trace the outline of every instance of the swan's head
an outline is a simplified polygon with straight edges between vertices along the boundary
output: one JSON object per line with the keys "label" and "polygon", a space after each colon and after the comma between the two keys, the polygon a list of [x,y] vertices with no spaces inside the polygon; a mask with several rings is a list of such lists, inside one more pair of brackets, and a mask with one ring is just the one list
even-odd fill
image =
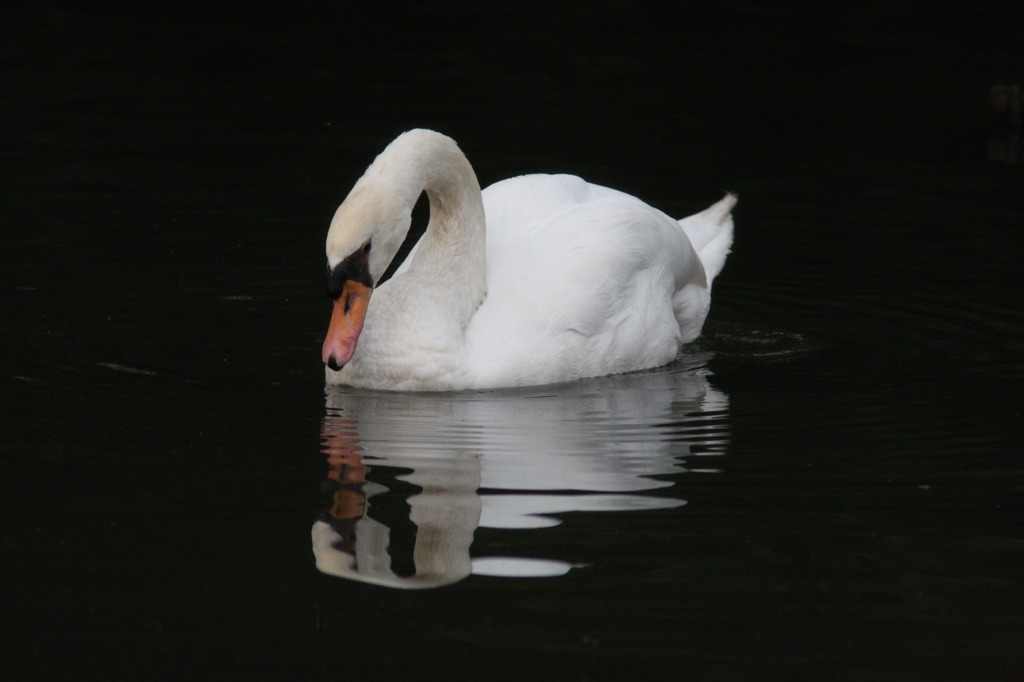
{"label": "swan's head", "polygon": [[483,207],[478,183],[471,167],[454,141],[443,135],[429,130],[413,130],[400,135],[376,158],[336,212],[327,235],[326,250],[328,261],[328,291],[334,302],[334,311],[323,349],[324,363],[333,370],[339,370],[352,358],[362,326],[371,294],[400,248],[408,232],[413,207],[424,190],[430,198],[433,213],[435,197],[439,198],[440,213],[464,201],[463,211],[470,211],[468,221],[484,225]]}
{"label": "swan's head", "polygon": [[352,357],[360,334],[373,288],[384,274],[401,245],[411,220],[410,209],[404,206],[405,198],[376,184],[368,171],[337,210],[327,235],[326,252],[328,263],[328,293],[333,301],[332,317],[322,351],[323,362],[334,371],[340,370]]}

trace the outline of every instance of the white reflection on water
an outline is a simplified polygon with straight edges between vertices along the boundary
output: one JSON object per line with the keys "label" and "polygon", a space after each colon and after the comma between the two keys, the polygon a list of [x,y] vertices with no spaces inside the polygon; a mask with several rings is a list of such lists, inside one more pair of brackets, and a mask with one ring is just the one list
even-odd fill
{"label": "white reflection on water", "polygon": [[571,512],[612,512],[675,508],[686,502],[664,491],[655,496],[642,492],[674,486],[674,482],[651,477],[687,472],[687,458],[725,453],[727,397],[708,383],[704,355],[679,362],[668,369],[524,389],[438,393],[400,393],[328,387],[322,428],[323,448],[329,462],[326,509],[311,531],[317,568],[325,573],[368,583],[412,589],[452,584],[472,574],[527,577],[564,575],[573,565],[554,559],[470,556],[476,528],[529,529],[558,525],[556,514]]}

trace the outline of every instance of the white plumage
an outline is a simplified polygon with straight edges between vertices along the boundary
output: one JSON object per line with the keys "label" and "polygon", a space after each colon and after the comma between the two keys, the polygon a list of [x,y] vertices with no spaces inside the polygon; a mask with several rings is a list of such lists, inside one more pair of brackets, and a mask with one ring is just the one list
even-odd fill
{"label": "white plumage", "polygon": [[[327,369],[327,382],[397,390],[438,390],[543,384],[649,368],[671,362],[681,345],[698,337],[710,304],[711,283],[722,267],[732,242],[732,194],[701,213],[676,221],[634,197],[566,175],[529,175],[501,181],[480,192],[473,170],[453,140],[432,131],[414,130],[397,137],[372,164],[337,212],[326,239],[329,266],[343,269],[369,242],[373,250],[363,260],[373,283],[379,280],[409,228],[412,207],[423,190],[430,198],[431,218],[425,234],[392,278],[375,290],[351,342],[356,349],[347,358],[333,325],[324,346],[324,362],[345,363],[339,372]],[[335,319],[344,312],[341,303],[335,305]]]}

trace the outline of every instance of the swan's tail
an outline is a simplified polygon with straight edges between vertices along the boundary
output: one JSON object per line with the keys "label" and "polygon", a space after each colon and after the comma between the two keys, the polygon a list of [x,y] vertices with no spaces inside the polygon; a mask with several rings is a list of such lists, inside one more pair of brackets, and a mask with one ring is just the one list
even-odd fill
{"label": "swan's tail", "polygon": [[733,220],[731,212],[738,198],[730,193],[718,202],[701,212],[678,221],[699,256],[705,271],[709,290],[713,280],[722,269],[733,241]]}

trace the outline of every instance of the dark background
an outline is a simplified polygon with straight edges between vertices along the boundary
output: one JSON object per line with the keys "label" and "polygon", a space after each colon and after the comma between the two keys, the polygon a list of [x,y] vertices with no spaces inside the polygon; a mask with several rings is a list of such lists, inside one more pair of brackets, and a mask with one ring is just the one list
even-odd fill
{"label": "dark background", "polygon": [[[678,17],[659,3],[385,3],[373,8],[345,3],[229,4],[26,3],[1,10],[0,78],[2,327],[3,557],[5,665],[21,680],[72,673],[109,679],[164,676],[488,678],[512,672],[562,679],[601,679],[611,675],[708,679],[1019,679],[1022,672],[1021,378],[1024,331],[1019,295],[1024,199],[1022,165],[989,160],[991,86],[1024,81],[1023,14],[1015,2],[802,3],[683,2]],[[703,349],[713,352],[713,381],[730,399],[731,442],[720,477],[685,478],[686,514],[574,520],[541,540],[479,537],[485,549],[502,542],[594,563],[594,570],[539,582],[473,578],[451,588],[410,596],[316,574],[307,541],[324,467],[317,436],[324,403],[318,350],[328,310],[323,291],[323,238],[332,213],[365,166],[396,134],[411,127],[432,127],[457,138],[484,184],[525,172],[569,172],[634,194],[678,217],[700,210],[728,190],[740,194],[735,249],[718,283]]]}

